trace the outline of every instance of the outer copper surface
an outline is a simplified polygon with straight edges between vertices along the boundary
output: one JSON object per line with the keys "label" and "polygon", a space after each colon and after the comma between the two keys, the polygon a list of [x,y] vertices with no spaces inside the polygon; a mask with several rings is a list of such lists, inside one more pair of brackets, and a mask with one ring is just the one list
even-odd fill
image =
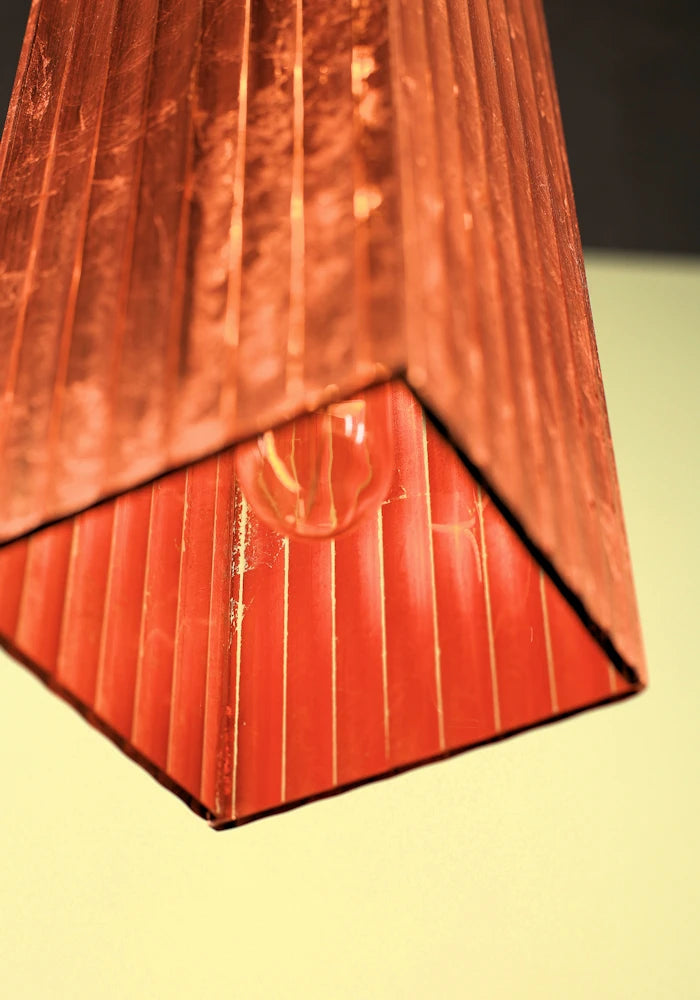
{"label": "outer copper surface", "polygon": [[0,551],[0,636],[53,687],[199,811],[220,825],[251,817],[493,739],[635,690],[611,667],[605,655],[440,434],[428,423],[408,390],[399,381],[393,394],[397,471],[381,512],[334,542],[291,541],[265,527],[247,505],[235,482],[233,449],[9,545]]}
{"label": "outer copper surface", "polygon": [[[442,423],[628,679],[644,679],[643,652],[562,134],[539,0],[35,0],[0,155],[0,542],[221,449],[255,431],[397,373]],[[238,580],[229,528],[240,532],[240,502],[232,525],[229,452],[2,549],[0,630],[14,647],[152,767],[218,817],[256,813],[277,801],[227,806],[218,769],[230,770],[231,690],[243,699],[245,673],[231,672]],[[326,555],[299,571],[289,552],[292,578],[330,581]],[[208,764],[206,793],[184,763],[195,741]],[[543,707],[528,715],[525,694],[507,729],[547,717]],[[115,636],[129,646],[123,682],[115,680]],[[410,755],[393,751],[363,776],[406,764]],[[500,732],[481,717],[478,738],[460,729],[454,747]],[[334,784],[320,778],[289,797],[320,793]],[[270,602],[280,580],[256,573]],[[414,760],[450,749],[426,740]],[[182,532],[210,538],[183,547]],[[321,669],[309,647],[306,670]],[[366,569],[365,540],[355,554]],[[239,657],[256,655],[252,638]]]}

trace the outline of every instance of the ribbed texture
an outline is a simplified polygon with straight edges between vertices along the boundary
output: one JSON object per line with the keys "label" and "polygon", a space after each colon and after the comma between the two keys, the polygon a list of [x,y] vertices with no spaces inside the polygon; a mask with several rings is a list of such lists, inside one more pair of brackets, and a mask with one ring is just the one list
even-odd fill
{"label": "ribbed texture", "polygon": [[539,0],[346,0],[47,0],[35,0],[0,156],[0,390],[0,539],[9,538],[232,443],[243,435],[399,372],[443,423],[624,665],[643,677],[643,654],[563,140]]}
{"label": "ribbed texture", "polygon": [[334,542],[291,542],[260,524],[236,487],[232,450],[5,547],[0,553],[0,635],[53,686],[199,811],[218,823],[241,820],[464,748],[631,691],[494,506],[473,481],[454,451],[425,419],[409,392],[398,383],[392,392],[397,468],[390,493],[379,514]]}
{"label": "ribbed texture", "polygon": [[583,262],[540,4],[526,0],[477,0],[436,3],[424,1],[424,20],[416,16],[416,5],[400,6],[396,21],[398,114],[404,142],[402,185],[413,220],[407,225],[406,264],[413,301],[409,311],[408,380],[448,428],[540,550],[548,558],[628,664],[644,673],[643,658],[608,424],[585,283]]}
{"label": "ribbed texture", "polygon": [[[245,3],[228,0],[104,0],[39,0],[32,10],[38,29],[29,33],[2,150],[4,168],[0,182],[0,243],[5,267],[0,275],[0,375],[4,404],[0,417],[0,451],[4,472],[0,489],[0,538],[8,538],[272,424],[318,399],[370,381],[400,366],[400,254],[394,244],[399,227],[392,147],[386,15],[359,8],[337,14],[324,3]],[[383,56],[374,84],[366,82],[376,56]],[[358,78],[352,53],[367,52]]]}

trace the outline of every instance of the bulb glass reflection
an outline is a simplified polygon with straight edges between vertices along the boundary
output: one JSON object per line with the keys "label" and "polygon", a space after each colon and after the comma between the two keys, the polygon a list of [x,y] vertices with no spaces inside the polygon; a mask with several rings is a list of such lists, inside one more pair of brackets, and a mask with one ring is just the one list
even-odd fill
{"label": "bulb glass reflection", "polygon": [[377,511],[388,492],[394,469],[391,423],[391,395],[388,388],[380,387],[344,401],[332,404],[313,414],[305,415],[238,446],[236,454],[236,467],[239,484],[247,501],[261,520],[276,531],[291,536],[311,539],[333,537],[352,528],[361,520]]}

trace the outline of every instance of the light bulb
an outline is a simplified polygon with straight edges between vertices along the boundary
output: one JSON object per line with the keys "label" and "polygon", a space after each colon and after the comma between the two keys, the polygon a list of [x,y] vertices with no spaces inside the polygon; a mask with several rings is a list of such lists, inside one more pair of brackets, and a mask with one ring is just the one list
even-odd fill
{"label": "light bulb", "polygon": [[389,489],[394,469],[391,423],[391,393],[386,387],[380,387],[301,417],[239,445],[236,452],[236,468],[239,484],[246,499],[261,521],[280,533],[308,539],[333,537],[354,527],[360,520],[378,510]]}

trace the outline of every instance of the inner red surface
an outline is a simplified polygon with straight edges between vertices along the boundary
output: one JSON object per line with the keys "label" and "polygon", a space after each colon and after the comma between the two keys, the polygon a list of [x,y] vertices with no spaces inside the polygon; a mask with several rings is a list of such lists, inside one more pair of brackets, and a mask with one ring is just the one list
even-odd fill
{"label": "inner red surface", "polygon": [[439,432],[433,427],[402,382],[371,390],[386,397],[392,412],[396,472],[381,510],[335,541],[289,541],[260,522],[236,485],[233,448],[0,549],[0,638],[64,696],[189,803],[218,823],[240,820],[459,750],[632,691],[610,665],[607,657]]}

